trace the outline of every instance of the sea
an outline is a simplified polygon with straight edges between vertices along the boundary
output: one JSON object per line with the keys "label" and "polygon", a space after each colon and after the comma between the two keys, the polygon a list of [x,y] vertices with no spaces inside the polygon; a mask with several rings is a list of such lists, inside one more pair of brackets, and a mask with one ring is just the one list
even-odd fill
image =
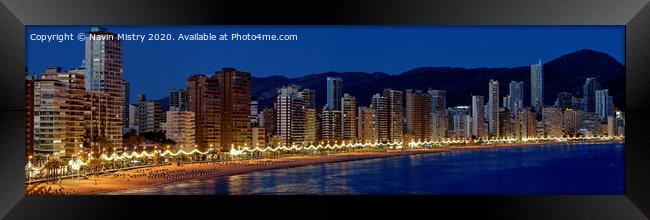
{"label": "sea", "polygon": [[209,179],[191,180],[109,193],[109,195],[548,195],[624,195],[625,176],[624,143],[572,143],[570,144],[545,144],[506,148],[477,149],[452,152],[424,154],[321,164],[290,168],[261,171]]}

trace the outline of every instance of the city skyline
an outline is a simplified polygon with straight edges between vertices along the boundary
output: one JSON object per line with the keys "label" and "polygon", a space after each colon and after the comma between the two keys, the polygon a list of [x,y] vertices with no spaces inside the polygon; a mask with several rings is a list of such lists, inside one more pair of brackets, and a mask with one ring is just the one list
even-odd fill
{"label": "city skyline", "polygon": [[[405,27],[398,30],[406,35],[397,37],[393,29],[367,27],[363,26],[357,31],[338,26],[328,27],[322,30],[304,27],[220,27],[216,26],[200,27],[139,27],[107,26],[112,32],[131,32],[168,31],[175,33],[186,31],[216,31],[259,30],[273,33],[287,31],[304,34],[300,40],[292,42],[236,42],[220,43],[208,42],[172,43],[123,41],[124,53],[124,78],[131,83],[131,100],[135,100],[135,94],[143,93],[154,99],[167,97],[168,91],[144,82],[147,78],[156,77],[165,88],[183,87],[182,78],[199,73],[210,74],[225,67],[233,67],[251,72],[253,77],[265,77],[273,75],[295,77],[332,71],[339,72],[382,72],[392,74],[399,74],[417,67],[445,66],[467,68],[528,66],[532,60],[542,59],[546,61],[577,50],[588,48],[607,53],[620,63],[624,63],[623,29],[615,26],[600,27],[537,27],[533,28],[519,27]],[[80,66],[84,56],[76,48],[82,49],[84,43],[70,42],[51,44],[27,41],[27,68],[30,73],[40,73],[48,66],[62,66],[65,70]],[[52,33],[66,31],[87,32],[91,26],[32,26],[26,29],[26,35],[33,33]],[[227,49],[233,57],[224,57],[218,52]],[[416,39],[402,40],[405,36],[416,36]],[[369,41],[364,36],[374,39]],[[347,45],[343,49],[339,45]],[[343,38],[347,33],[349,38]]]}
{"label": "city skyline", "polygon": [[[622,73],[620,63],[607,54],[583,49],[547,63],[536,62],[503,74],[496,69],[479,68],[472,76],[459,73],[463,78],[451,81],[452,87],[431,83],[426,71],[408,73],[416,79],[404,86],[389,80],[369,82],[378,84],[371,88],[353,84],[368,76],[350,78],[340,74],[316,77],[310,82],[295,82],[283,81],[269,86],[262,95],[273,100],[272,105],[262,103],[255,93],[253,73],[231,65],[212,72],[189,75],[182,78],[183,86],[168,87],[164,84],[150,83],[160,78],[149,78],[147,82],[165,90],[169,97],[164,110],[162,100],[148,98],[149,94],[136,92],[129,95],[139,84],[125,79],[126,53],[122,42],[105,36],[116,36],[110,29],[92,28],[89,33],[106,37],[85,39],[83,66],[66,69],[54,64],[36,76],[25,71],[27,113],[26,128],[26,145],[26,182],[53,183],[67,179],[91,185],[90,179],[73,180],[76,175],[91,175],[107,179],[99,188],[128,188],[162,181],[188,179],[198,176],[210,176],[229,169],[261,169],[283,164],[319,163],[425,153],[435,153],[478,148],[517,147],[544,144],[601,143],[615,144],[625,142],[625,111],[616,105],[614,95],[625,87],[616,81]],[[145,179],[142,174],[130,175],[127,180],[122,173],[136,172],[142,166],[151,167],[144,182],[130,183],[130,178]],[[36,185],[26,189],[29,194],[51,192]],[[93,193],[98,189],[81,187],[84,193]],[[460,96],[457,91],[469,88],[461,85],[473,87]],[[372,96],[356,96],[361,89]],[[572,78],[572,84],[556,84]],[[134,95],[136,104],[129,103],[129,97]],[[100,172],[117,172],[112,177]],[[577,64],[562,68],[564,63]],[[327,103],[318,102],[324,96]],[[272,165],[269,161],[283,161]],[[74,186],[72,193],[80,193]],[[594,65],[605,62],[610,65]],[[600,75],[591,72],[595,68]],[[567,77],[561,73],[576,75]],[[187,165],[191,170],[180,168]],[[261,163],[257,159],[267,160]]]}

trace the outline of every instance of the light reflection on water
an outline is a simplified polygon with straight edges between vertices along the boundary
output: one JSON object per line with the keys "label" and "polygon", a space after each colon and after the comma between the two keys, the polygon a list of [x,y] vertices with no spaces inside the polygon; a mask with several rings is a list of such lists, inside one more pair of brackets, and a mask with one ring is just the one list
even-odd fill
{"label": "light reflection on water", "polygon": [[541,145],[517,148],[485,149],[467,151],[405,156],[325,164],[255,172],[211,179],[193,180],[113,193],[110,194],[200,194],[218,195],[231,194],[239,195],[260,194],[450,194],[624,194],[624,144],[564,144],[562,145]]}

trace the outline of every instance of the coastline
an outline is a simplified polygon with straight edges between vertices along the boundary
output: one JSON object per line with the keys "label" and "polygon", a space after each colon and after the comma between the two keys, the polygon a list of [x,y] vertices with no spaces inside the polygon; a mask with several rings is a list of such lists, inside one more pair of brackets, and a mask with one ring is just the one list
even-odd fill
{"label": "coastline", "polygon": [[[193,179],[205,179],[223,176],[228,176],[260,171],[289,168],[321,164],[373,159],[390,157],[449,152],[465,151],[483,149],[517,148],[542,145],[575,144],[580,143],[529,143],[521,144],[478,145],[455,147],[420,149],[391,150],[384,152],[352,152],[323,155],[291,156],[273,159],[255,159],[221,162],[212,162],[185,164],[181,166],[168,165],[119,171],[97,177],[92,176],[87,179],[65,179],[56,184],[42,184],[38,187],[49,188],[64,195],[99,195],[143,188],[153,186],[186,181]],[[37,187],[26,188],[26,194],[28,194]],[[601,142],[604,143],[624,143],[624,141]]]}

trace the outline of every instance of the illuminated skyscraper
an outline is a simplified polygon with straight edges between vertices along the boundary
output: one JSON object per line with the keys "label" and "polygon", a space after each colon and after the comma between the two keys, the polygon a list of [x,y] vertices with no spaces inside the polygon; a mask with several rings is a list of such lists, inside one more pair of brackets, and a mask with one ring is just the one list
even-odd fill
{"label": "illuminated skyscraper", "polygon": [[34,81],[34,90],[34,149],[38,157],[48,156],[55,158],[59,158],[70,159],[83,149],[84,135],[84,120],[85,108],[84,97],[85,93],[84,88],[84,72],[83,68],[73,69],[67,72],[61,72],[61,67],[50,67],[41,76],[41,80]]}
{"label": "illuminated skyscraper", "polygon": [[511,81],[509,84],[509,95],[510,99],[507,106],[506,106],[512,115],[524,106],[524,83],[521,81]]}
{"label": "illuminated skyscraper", "polygon": [[406,92],[406,110],[407,130],[409,135],[412,139],[416,141],[421,140],[426,140],[430,138],[431,134],[430,135],[431,122],[430,118],[431,114],[430,106],[431,98],[427,93],[423,93],[420,89],[415,91],[408,89]]}
{"label": "illuminated skyscraper", "polygon": [[109,32],[104,28],[97,27],[93,27],[85,39],[85,88],[88,91],[108,93],[108,124],[106,134],[106,139],[112,147],[119,151],[122,145],[123,117],[126,98],[122,64],[123,60],[122,47],[121,41],[118,39],[117,34]]}
{"label": "illuminated skyscraper", "polygon": [[539,64],[534,64],[530,66],[531,74],[531,104],[534,108],[537,114],[541,114],[542,109],[544,105],[543,94],[544,85],[544,81],[543,66],[540,59]]}
{"label": "illuminated skyscraper", "polygon": [[582,115],[581,120],[581,124],[580,133],[585,136],[597,136],[602,135],[602,127],[597,113],[591,112],[584,112]]}
{"label": "illuminated skyscraper", "polygon": [[364,142],[369,141],[373,142],[377,139],[376,124],[375,126],[376,120],[375,113],[373,109],[368,107],[358,107],[358,140]]}
{"label": "illuminated skyscraper", "polygon": [[598,83],[597,79],[593,77],[588,77],[590,78],[587,78],[583,87],[583,111],[588,112],[595,112],[596,110],[595,99],[596,101],[596,91],[601,89],[601,87],[600,83]]}
{"label": "illuminated skyscraper", "polygon": [[388,99],[380,94],[374,94],[371,100],[371,104],[370,108],[374,110],[375,116],[375,123],[374,123],[376,134],[375,136],[377,140],[382,142],[390,140],[389,132],[390,124],[390,116]]}
{"label": "illuminated skyscraper", "polygon": [[324,141],[328,141],[333,143],[342,140],[342,114],[340,110],[332,110],[325,108],[323,108],[321,116],[322,117],[321,128],[321,139]]}
{"label": "illuminated skyscraper", "polygon": [[500,108],[499,101],[499,82],[496,80],[490,80],[489,85],[489,89],[488,93],[489,97],[488,102],[488,112],[487,116],[488,120],[488,132],[490,136],[496,137],[500,137],[499,128],[499,106]]}
{"label": "illuminated skyscraper", "polygon": [[597,90],[595,93],[595,111],[598,115],[599,118],[601,122],[607,122],[607,117],[610,116],[614,116],[614,109],[613,100],[612,96],[609,95],[608,90],[609,89],[604,89],[602,90]]}
{"label": "illuminated skyscraper", "polygon": [[388,137],[390,141],[403,141],[404,125],[404,119],[403,115],[404,109],[404,96],[402,91],[400,91],[389,89],[384,89],[383,93],[383,97],[387,98],[388,104],[388,115],[389,119],[388,130]]}
{"label": "illuminated skyscraper", "polygon": [[221,93],[219,81],[215,76],[208,76],[201,74],[199,75],[194,75],[189,77],[187,81],[188,107],[189,111],[195,112],[195,144],[197,144],[200,150],[205,150],[214,147],[219,149],[222,151],[227,151],[231,148],[220,145],[221,137],[221,114],[223,106],[223,102],[221,99]]}
{"label": "illuminated skyscraper", "polygon": [[216,73],[220,86],[223,103],[223,111],[221,111],[221,146],[225,146],[228,150],[232,146],[238,146],[251,145],[252,133],[250,122],[251,102],[251,73],[239,71],[233,68],[223,68],[222,71]]}
{"label": "illuminated skyscraper", "polygon": [[341,120],[342,124],[341,133],[342,131],[341,138],[346,141],[353,140],[357,140],[357,122],[356,118],[357,114],[356,98],[346,93],[341,99]]}
{"label": "illuminated skyscraper", "polygon": [[314,108],[305,108],[304,111],[305,124],[304,135],[304,141],[306,144],[310,144],[318,140],[317,137],[317,129],[318,124],[317,121],[317,110]]}
{"label": "illuminated skyscraper", "polygon": [[484,100],[483,96],[478,95],[474,95],[473,97],[472,95],[472,127],[471,132],[472,130],[472,135],[476,136],[477,138],[482,137],[484,137],[487,133],[485,129],[485,125],[484,120],[485,122],[484,111]]}
{"label": "illuminated skyscraper", "polygon": [[543,114],[544,132],[547,137],[561,137],[563,134],[562,130],[563,128],[563,114],[561,108],[553,107],[544,107],[543,110]]}
{"label": "illuminated skyscraper", "polygon": [[440,90],[433,90],[429,89],[428,93],[430,97],[430,134],[431,132],[430,139],[435,140],[440,140],[446,137],[448,128],[447,129],[448,121],[447,117],[446,96],[446,91]]}
{"label": "illuminated skyscraper", "polygon": [[340,110],[341,107],[341,103],[340,103],[342,95],[342,79],[339,77],[327,77],[327,105],[326,107],[330,110]]}
{"label": "illuminated skyscraper", "polygon": [[447,110],[450,123],[450,133],[449,137],[458,138],[470,138],[472,133],[471,128],[472,128],[471,124],[472,119],[469,106],[454,106],[456,107],[451,107]]}
{"label": "illuminated skyscraper", "polygon": [[580,127],[581,120],[580,119],[582,111],[581,110],[569,109],[565,109],[563,115],[563,129],[564,133],[568,135],[573,136],[577,134]]}
{"label": "illuminated skyscraper", "polygon": [[279,89],[275,104],[276,133],[283,145],[289,146],[293,144],[303,144],[305,131],[305,120],[304,103],[302,98],[299,94],[298,87],[288,86]]}

